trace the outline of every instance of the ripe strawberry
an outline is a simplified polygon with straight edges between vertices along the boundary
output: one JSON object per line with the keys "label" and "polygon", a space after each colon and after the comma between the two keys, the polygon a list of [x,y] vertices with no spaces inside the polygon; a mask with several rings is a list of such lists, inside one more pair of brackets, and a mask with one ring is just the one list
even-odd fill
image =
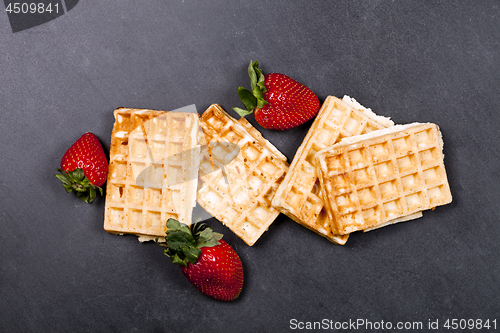
{"label": "ripe strawberry", "polygon": [[74,190],[77,192],[77,196],[89,204],[95,199],[97,189],[103,196],[103,191],[101,186],[105,183],[108,171],[108,165],[107,160],[101,145],[97,137],[91,133],[84,133],[66,152],[61,159],[60,169],[57,169],[61,174],[54,175],[61,181],[64,188],[69,193]]}
{"label": "ripe strawberry", "polygon": [[246,110],[239,108],[232,108],[242,117],[254,112],[255,119],[263,128],[278,130],[286,130],[301,125],[314,117],[319,112],[320,104],[318,97],[307,87],[287,76],[279,73],[274,73],[263,75],[261,71],[258,67],[258,61],[252,62],[251,60],[248,70],[251,81],[251,90],[246,89],[241,86],[238,89],[239,96]]}
{"label": "ripe strawberry", "polygon": [[241,261],[239,257],[232,247],[222,240],[222,234],[213,232],[214,231],[203,223],[196,223],[190,227],[181,223],[174,219],[167,220],[167,232],[164,254],[172,258],[172,263],[179,264],[182,273],[195,287],[203,293],[217,300],[224,301],[231,301],[238,297],[242,289],[243,283],[243,270]]}

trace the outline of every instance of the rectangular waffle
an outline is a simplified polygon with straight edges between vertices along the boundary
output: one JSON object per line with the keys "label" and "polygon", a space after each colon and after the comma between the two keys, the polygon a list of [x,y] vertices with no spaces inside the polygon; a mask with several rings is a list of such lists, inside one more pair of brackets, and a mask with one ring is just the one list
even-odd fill
{"label": "rectangular waffle", "polygon": [[333,232],[340,234],[348,234],[355,231],[370,229],[393,223],[394,219],[403,217],[449,203],[452,199],[444,165],[443,142],[438,126],[430,123],[415,123],[406,125],[400,125],[364,135],[348,138],[333,146],[320,151],[316,155],[314,161],[323,191],[323,197]]}
{"label": "rectangular waffle", "polygon": [[200,185],[197,198],[199,204],[208,212],[229,228],[247,244],[252,246],[268,228],[280,213],[271,206],[271,200],[278,186],[288,169],[286,157],[260,134],[246,119],[242,118],[237,121],[224,111],[220,105],[212,104],[202,115],[200,119],[210,151],[211,161],[207,154],[202,154],[202,159],[200,167]]}
{"label": "rectangular waffle", "polygon": [[157,237],[165,236],[166,222],[170,217],[190,225],[192,210],[196,202],[196,196],[200,150],[197,139],[197,134],[200,127],[198,113],[172,112],[139,109],[119,108],[114,111],[115,121],[111,138],[109,171],[107,181],[104,229],[110,233],[123,234],[134,234],[140,236],[140,240],[148,240]]}
{"label": "rectangular waffle", "polygon": [[332,96],[328,96],[322,106],[301,145],[298,149],[292,162],[289,171],[277,191],[272,203],[274,207],[295,221],[333,242],[339,244],[345,244],[348,236],[335,234],[331,228],[331,220],[325,210],[318,178],[313,163],[315,153],[338,142],[345,137],[367,133],[394,125],[391,119],[375,115],[370,109],[367,109],[346,95],[342,100]]}

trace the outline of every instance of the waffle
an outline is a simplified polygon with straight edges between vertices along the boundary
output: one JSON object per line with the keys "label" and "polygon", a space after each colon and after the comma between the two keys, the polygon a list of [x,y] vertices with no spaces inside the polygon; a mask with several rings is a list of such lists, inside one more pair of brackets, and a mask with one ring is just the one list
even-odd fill
{"label": "waffle", "polygon": [[356,137],[346,138],[336,145],[320,151],[315,156],[314,161],[323,191],[323,197],[333,232],[340,234],[347,234],[355,231],[370,229],[393,223],[396,219],[449,203],[452,199],[444,165],[443,142],[438,126],[430,123],[423,124],[415,123],[406,125],[400,125]]}
{"label": "waffle", "polygon": [[318,179],[313,162],[313,158],[316,152],[330,146],[344,138],[385,128],[394,125],[391,119],[375,115],[370,109],[367,109],[346,95],[342,100],[332,96],[327,97],[306,136],[297,151],[285,178],[279,187],[272,203],[274,207],[295,221],[333,242],[339,244],[345,244],[348,236],[335,234],[331,228],[331,221],[325,210]]}
{"label": "waffle", "polygon": [[286,157],[264,138],[246,119],[242,118],[237,121],[228,114],[218,104],[212,104],[203,114],[200,119],[206,139],[209,144],[211,161],[207,154],[202,154],[202,160],[200,166],[200,185],[197,198],[198,203],[208,212],[229,228],[247,244],[252,246],[267,229],[280,213],[271,206],[271,200],[278,186],[288,169]]}
{"label": "waffle", "polygon": [[165,236],[167,218],[174,218],[189,225],[191,221],[192,208],[195,204],[200,153],[196,132],[200,129],[198,113],[172,112],[121,108],[114,111],[115,121],[111,137],[109,170],[107,182],[104,229],[110,233],[139,235],[141,241]]}

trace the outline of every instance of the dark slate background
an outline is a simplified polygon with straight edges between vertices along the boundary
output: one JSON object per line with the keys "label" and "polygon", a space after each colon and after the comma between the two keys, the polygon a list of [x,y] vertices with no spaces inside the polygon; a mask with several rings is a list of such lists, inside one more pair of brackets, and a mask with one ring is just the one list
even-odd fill
{"label": "dark slate background", "polygon": [[[500,3],[496,1],[207,1],[196,0],[150,1],[80,1],[70,12],[42,25],[13,34],[6,12],[0,13],[0,136],[2,151],[0,183],[0,332],[281,332],[293,330],[293,322],[368,320],[372,322],[422,322],[425,329],[430,321],[438,320],[441,330],[446,319],[488,319],[500,326],[500,224],[499,207]],[[244,264],[246,281],[240,298],[227,304],[215,301],[196,291],[155,244],[140,244],[134,237],[109,235],[103,229],[104,199],[88,205],[65,192],[53,175],[65,150],[84,132],[94,132],[108,151],[115,108],[122,106],[171,110],[195,103],[200,113],[213,103],[218,103],[235,116],[230,107],[241,106],[235,89],[240,85],[248,86],[246,68],[250,59],[259,59],[264,72],[282,72],[309,86],[323,100],[329,95],[350,95],[380,115],[389,116],[398,124],[416,121],[437,123],[443,132],[446,167],[454,201],[450,204],[425,213],[421,219],[366,233],[354,233],[345,246],[334,245],[281,214],[254,247],[249,247],[213,218],[207,222],[235,247]],[[291,161],[310,124],[285,132],[262,131]],[[368,331],[364,325],[357,331]]]}

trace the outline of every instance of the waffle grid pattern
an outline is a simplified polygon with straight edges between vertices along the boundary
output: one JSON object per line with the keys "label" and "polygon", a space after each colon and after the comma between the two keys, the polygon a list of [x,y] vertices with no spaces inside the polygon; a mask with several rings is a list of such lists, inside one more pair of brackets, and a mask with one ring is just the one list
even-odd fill
{"label": "waffle grid pattern", "polygon": [[348,236],[336,235],[331,228],[331,220],[326,212],[321,193],[321,188],[313,162],[313,158],[317,152],[336,143],[343,138],[375,131],[386,127],[361,111],[357,110],[334,96],[328,96],[321,108],[317,117],[307,134],[302,144],[299,148],[290,167],[290,170],[281,185],[273,201],[273,206],[295,221],[323,236],[335,243],[345,244]]}
{"label": "waffle grid pattern", "polygon": [[[184,175],[186,170],[178,170],[187,167],[179,156],[179,152],[193,149],[197,143],[196,138],[192,139],[189,135],[193,128],[199,127],[198,114],[193,114],[122,108],[114,111],[115,120],[110,151],[110,165],[107,184],[104,230],[114,233],[130,233],[139,235],[164,236],[166,229],[166,221],[170,218],[181,220],[191,217],[186,216],[182,207],[183,203],[175,202],[176,195],[183,198],[187,184],[180,184],[181,180],[172,178],[177,185],[168,187],[165,181],[164,172],[170,170],[164,168],[172,168],[170,175]],[[162,165],[169,156],[167,166]],[[195,198],[195,192],[191,195]]]}
{"label": "waffle grid pattern", "polygon": [[[247,121],[243,118],[237,121],[229,115],[218,105],[214,104],[207,109],[201,117],[201,123],[206,137],[206,141],[210,143],[217,142],[228,142],[239,146],[239,154],[226,165],[225,157],[231,154],[223,145],[217,145],[211,152],[211,162],[205,153],[202,158],[200,170],[201,186],[198,191],[198,203],[208,212],[228,227],[249,245],[253,245],[268,228],[280,213],[271,206],[271,200],[278,186],[288,169],[287,158],[259,134],[256,129]],[[212,165],[224,165],[211,173]]]}
{"label": "waffle grid pattern", "polygon": [[436,124],[415,124],[403,130],[348,144],[340,144],[316,154],[315,161],[324,191],[325,205],[333,221],[332,229],[341,234],[347,234],[354,231],[375,227],[394,219],[451,202],[451,196],[443,160],[441,135]]}

